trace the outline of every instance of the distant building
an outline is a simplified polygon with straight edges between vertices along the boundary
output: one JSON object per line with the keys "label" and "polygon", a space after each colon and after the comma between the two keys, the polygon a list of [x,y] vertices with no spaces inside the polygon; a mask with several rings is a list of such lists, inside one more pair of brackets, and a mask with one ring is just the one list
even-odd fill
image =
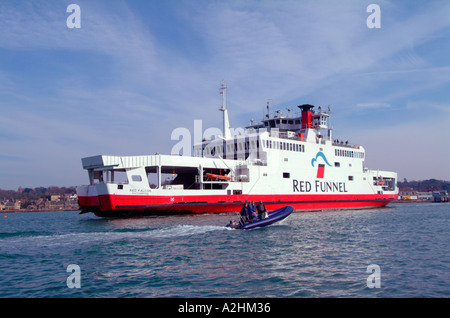
{"label": "distant building", "polygon": [[16,202],[9,201],[11,202],[6,202],[4,210],[7,211],[11,211],[20,210],[21,206],[21,201],[14,201]]}
{"label": "distant building", "polygon": [[47,199],[41,199],[43,198],[39,199],[38,199],[36,203],[37,209],[44,210],[46,206]]}
{"label": "distant building", "polygon": [[418,198],[418,192],[411,188],[400,188],[399,191],[399,198],[402,200],[417,200]]}
{"label": "distant building", "polygon": [[434,203],[435,202],[449,202],[449,196],[447,191],[442,191],[438,192],[433,192],[432,194]]}
{"label": "distant building", "polygon": [[433,198],[432,192],[417,192],[418,199],[421,200],[427,200],[431,201]]}
{"label": "distant building", "polygon": [[51,195],[50,197],[50,201],[60,201],[61,196],[58,194],[56,195]]}

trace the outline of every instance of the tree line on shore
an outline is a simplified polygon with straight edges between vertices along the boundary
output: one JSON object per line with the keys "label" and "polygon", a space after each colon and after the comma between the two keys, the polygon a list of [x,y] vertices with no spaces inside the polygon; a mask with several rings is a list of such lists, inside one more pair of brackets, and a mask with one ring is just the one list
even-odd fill
{"label": "tree line on shore", "polygon": [[424,180],[418,181],[409,181],[406,179],[404,179],[403,182],[398,181],[398,186],[400,189],[405,188],[411,188],[416,191],[421,192],[444,191],[450,192],[450,182],[441,180],[433,179]]}
{"label": "tree line on shore", "polygon": [[50,186],[48,187],[24,188],[20,187],[16,190],[4,190],[0,189],[0,200],[27,200],[50,199],[50,195],[55,195],[76,194],[76,186],[68,187],[64,187]]}

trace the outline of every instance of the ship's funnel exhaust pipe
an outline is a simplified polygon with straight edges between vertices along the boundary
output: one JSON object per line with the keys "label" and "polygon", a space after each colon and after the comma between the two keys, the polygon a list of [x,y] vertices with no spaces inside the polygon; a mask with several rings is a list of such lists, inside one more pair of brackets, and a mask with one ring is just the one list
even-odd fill
{"label": "ship's funnel exhaust pipe", "polygon": [[301,110],[301,115],[302,129],[308,129],[313,128],[313,114],[312,110],[315,106],[309,104],[306,104],[298,106]]}

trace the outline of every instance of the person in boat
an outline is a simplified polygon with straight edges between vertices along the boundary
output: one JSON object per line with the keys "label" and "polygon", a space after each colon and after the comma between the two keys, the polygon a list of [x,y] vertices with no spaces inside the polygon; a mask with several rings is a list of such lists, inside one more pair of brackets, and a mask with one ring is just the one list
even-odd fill
{"label": "person in boat", "polygon": [[248,202],[245,202],[243,207],[242,208],[240,212],[241,219],[241,223],[244,224],[248,222],[248,213],[249,209]]}
{"label": "person in boat", "polygon": [[252,221],[257,221],[258,219],[257,215],[256,206],[254,201],[253,200],[249,206],[249,219]]}
{"label": "person in boat", "polygon": [[259,203],[257,207],[258,215],[258,219],[260,220],[264,219],[268,217],[267,212],[267,210],[265,206],[262,201],[259,201]]}

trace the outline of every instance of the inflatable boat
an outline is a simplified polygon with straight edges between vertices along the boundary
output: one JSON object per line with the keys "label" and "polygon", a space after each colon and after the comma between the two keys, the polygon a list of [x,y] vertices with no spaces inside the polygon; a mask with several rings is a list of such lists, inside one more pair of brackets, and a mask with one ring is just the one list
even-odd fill
{"label": "inflatable boat", "polygon": [[293,211],[293,206],[285,206],[285,207],[269,212],[268,213],[268,217],[260,220],[248,222],[243,224],[241,220],[234,221],[230,221],[230,223],[226,226],[236,229],[249,229],[267,226],[283,220],[289,216]]}

